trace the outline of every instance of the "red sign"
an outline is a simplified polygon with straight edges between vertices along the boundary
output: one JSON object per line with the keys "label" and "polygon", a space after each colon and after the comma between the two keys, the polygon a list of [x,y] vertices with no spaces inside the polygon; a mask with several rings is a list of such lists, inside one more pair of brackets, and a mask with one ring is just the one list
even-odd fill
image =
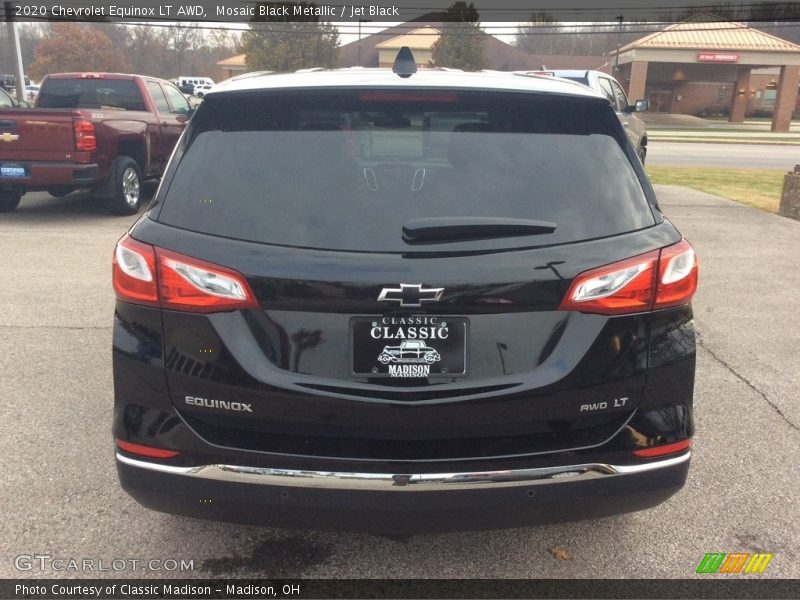
{"label": "red sign", "polygon": [[699,52],[697,55],[697,60],[701,62],[735,63],[739,61],[740,57],[739,53],[706,52],[705,52]]}

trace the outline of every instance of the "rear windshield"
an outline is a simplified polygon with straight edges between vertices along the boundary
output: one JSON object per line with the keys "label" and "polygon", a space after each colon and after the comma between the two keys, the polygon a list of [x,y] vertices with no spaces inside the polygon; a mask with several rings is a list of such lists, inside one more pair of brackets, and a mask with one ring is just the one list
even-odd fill
{"label": "rear windshield", "polygon": [[39,94],[37,106],[41,108],[89,108],[107,110],[134,111],[142,111],[146,110],[141,94],[134,80],[80,79],[48,79],[42,87]]}
{"label": "rear windshield", "polygon": [[557,229],[533,236],[452,242],[435,241],[441,249],[536,246],[578,241],[624,233],[654,225],[654,218],[636,175],[621,145],[624,138],[618,120],[605,101],[522,93],[405,90],[315,91],[226,95],[207,98],[194,118],[182,153],[164,197],[158,221],[194,231],[250,241],[320,249],[402,252],[413,248],[401,236],[404,223],[426,217],[516,218],[552,222]]}

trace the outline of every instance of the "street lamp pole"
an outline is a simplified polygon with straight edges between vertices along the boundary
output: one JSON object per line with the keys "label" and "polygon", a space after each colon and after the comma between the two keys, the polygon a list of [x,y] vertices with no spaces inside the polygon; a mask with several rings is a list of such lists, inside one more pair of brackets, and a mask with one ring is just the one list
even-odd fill
{"label": "street lamp pole", "polygon": [[13,21],[13,14],[12,7],[10,2],[4,2],[4,9],[9,37],[12,47],[12,52],[15,58],[15,64],[16,96],[19,101],[24,101],[26,94],[26,90],[23,65],[21,53],[18,33],[16,25]]}
{"label": "street lamp pole", "polygon": [[617,47],[616,49],[614,71],[614,75],[617,76],[619,69],[619,55],[621,46],[622,36],[622,30],[624,15],[620,15],[615,18],[619,21],[618,36]]}
{"label": "street lamp pole", "polygon": [[366,19],[359,19],[358,22],[358,66],[362,66],[362,58],[361,51],[362,47],[361,42],[361,26],[363,22],[369,22],[372,20]]}

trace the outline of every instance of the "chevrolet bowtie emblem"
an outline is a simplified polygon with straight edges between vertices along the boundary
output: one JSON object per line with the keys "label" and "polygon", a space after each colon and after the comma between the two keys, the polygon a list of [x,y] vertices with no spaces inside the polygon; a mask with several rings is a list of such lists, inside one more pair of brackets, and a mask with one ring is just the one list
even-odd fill
{"label": "chevrolet bowtie emblem", "polygon": [[400,284],[400,288],[383,288],[378,298],[378,301],[390,301],[399,302],[400,306],[411,307],[417,307],[421,306],[423,302],[432,302],[440,300],[445,288],[423,288],[423,286],[418,284]]}
{"label": "chevrolet bowtie emblem", "polygon": [[15,134],[12,134],[8,132],[3,132],[0,136],[0,141],[5,142],[9,142],[16,141],[19,139],[19,135]]}

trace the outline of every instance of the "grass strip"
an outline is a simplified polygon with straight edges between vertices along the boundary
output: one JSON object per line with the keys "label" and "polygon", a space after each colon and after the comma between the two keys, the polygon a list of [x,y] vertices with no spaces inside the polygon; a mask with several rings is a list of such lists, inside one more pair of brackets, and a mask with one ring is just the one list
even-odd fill
{"label": "grass strip", "polygon": [[649,165],[645,168],[653,184],[681,185],[726,198],[773,213],[778,213],[785,170],[771,170],[658,166]]}

